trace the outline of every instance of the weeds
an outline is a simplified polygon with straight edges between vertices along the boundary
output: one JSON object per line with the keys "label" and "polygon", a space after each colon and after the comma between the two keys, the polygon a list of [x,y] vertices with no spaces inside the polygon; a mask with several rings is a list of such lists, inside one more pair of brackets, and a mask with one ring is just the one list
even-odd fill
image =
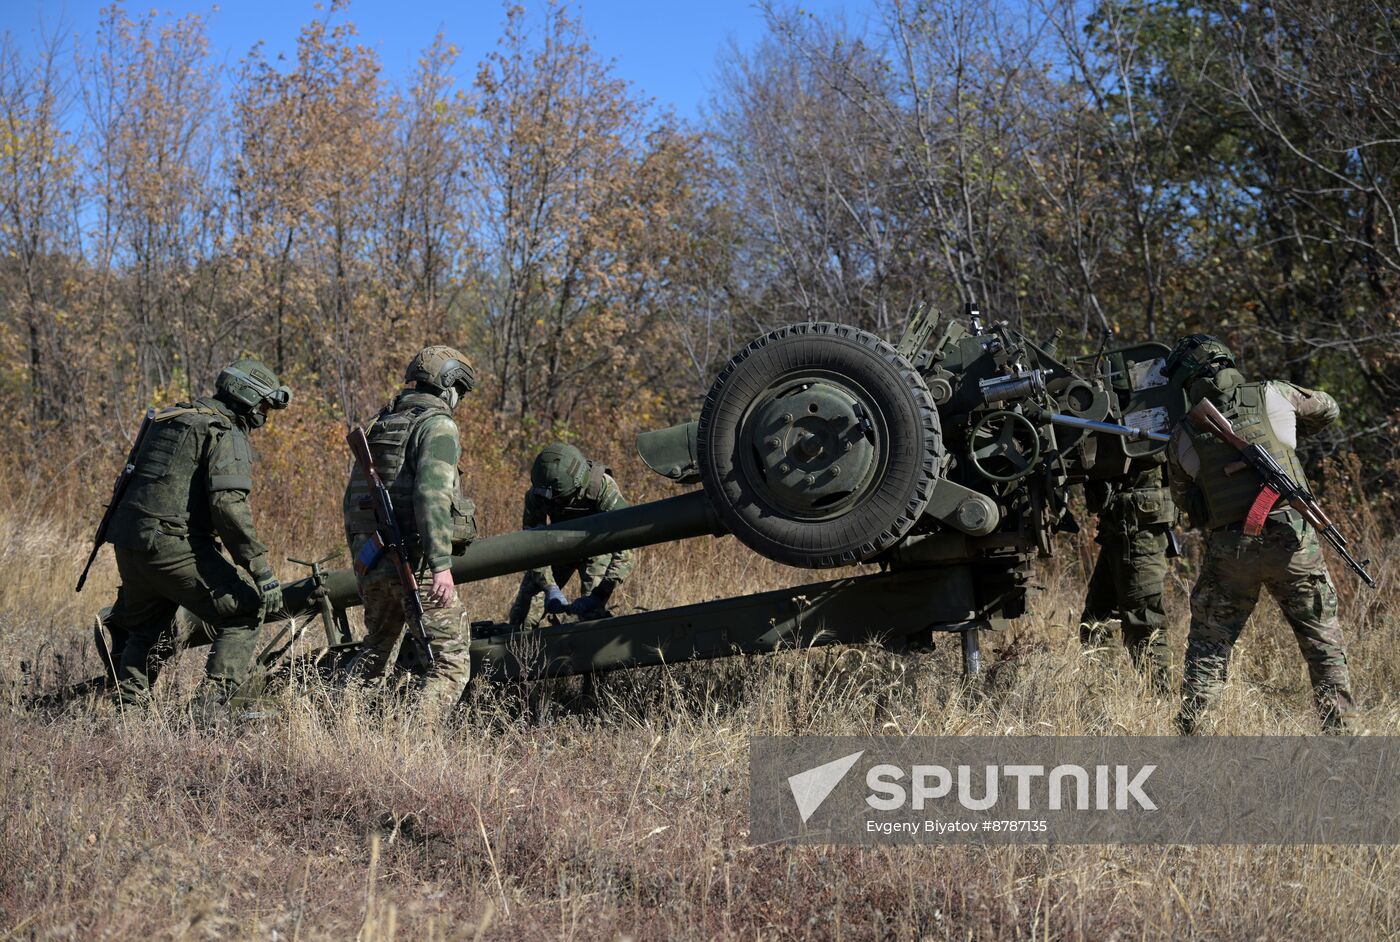
{"label": "weeds", "polygon": [[[747,841],[747,736],[758,734],[997,735],[1168,735],[1176,703],[1155,697],[1131,672],[1120,646],[1082,653],[1070,621],[1078,606],[1079,558],[1065,552],[1039,573],[1044,592],[1012,635],[987,640],[988,673],[974,689],[964,686],[954,637],[932,652],[899,657],[877,649],[829,649],[619,672],[599,678],[591,705],[579,705],[579,679],[548,680],[525,692],[537,709],[523,715],[520,690],[482,690],[460,724],[424,726],[399,701],[298,680],[266,719],[223,730],[199,730],[184,707],[203,662],[193,651],[162,678],[151,710],[125,713],[92,701],[48,714],[21,708],[26,692],[98,670],[87,641],[92,605],[113,588],[109,569],[80,600],[27,562],[41,551],[62,570],[81,556],[71,542],[20,528],[21,550],[0,550],[0,665],[7,692],[0,719],[0,928],[11,938],[219,938],[348,939],[831,937],[850,938],[1382,938],[1400,931],[1396,853],[1388,847],[756,847]],[[1302,660],[1275,607],[1265,602],[1240,645],[1231,686],[1213,720],[1216,733],[1315,733]],[[652,608],[783,583],[794,575],[720,539],[648,550],[625,603]],[[1397,590],[1388,582],[1377,596],[1347,591],[1345,605],[1364,731],[1394,734],[1400,719],[1392,693],[1400,663],[1391,643]],[[506,579],[464,589],[477,618],[503,612],[515,587]],[[1169,603],[1178,670],[1185,620],[1184,578],[1174,583]]]}

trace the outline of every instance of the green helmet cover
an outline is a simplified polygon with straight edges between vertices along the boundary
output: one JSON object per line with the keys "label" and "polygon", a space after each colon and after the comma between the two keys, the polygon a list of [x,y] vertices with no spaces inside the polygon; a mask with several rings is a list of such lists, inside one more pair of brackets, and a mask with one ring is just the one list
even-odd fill
{"label": "green helmet cover", "polygon": [[1204,334],[1195,334],[1180,340],[1168,356],[1164,365],[1164,372],[1171,381],[1183,387],[1208,368],[1233,368],[1237,364],[1228,347],[1215,337]]}
{"label": "green helmet cover", "polygon": [[253,425],[261,425],[266,413],[258,408],[265,404],[270,409],[285,409],[291,400],[291,390],[280,382],[275,372],[261,361],[250,358],[241,358],[223,369],[218,376],[215,384],[216,392],[237,411],[255,418]]}
{"label": "green helmet cover", "polygon": [[457,389],[460,394],[464,395],[475,387],[477,382],[476,372],[465,356],[455,349],[444,345],[433,345],[425,348],[413,357],[405,370],[405,382],[426,384],[440,390]]}
{"label": "green helmet cover", "polygon": [[564,499],[579,491],[587,482],[589,474],[588,461],[577,447],[563,443],[557,443],[547,447],[538,454],[533,464],[531,472],[532,493],[548,501]]}

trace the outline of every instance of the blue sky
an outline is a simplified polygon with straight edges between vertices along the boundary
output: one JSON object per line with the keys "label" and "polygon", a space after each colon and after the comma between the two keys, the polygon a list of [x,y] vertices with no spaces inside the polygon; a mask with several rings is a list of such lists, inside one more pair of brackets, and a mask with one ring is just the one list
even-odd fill
{"label": "blue sky", "polygon": [[[695,117],[712,89],[718,57],[731,41],[747,49],[760,39],[764,31],[763,15],[754,0],[709,0],[705,2],[668,2],[664,0],[589,0],[573,4],[599,53],[616,61],[616,74],[632,82],[637,90],[685,117]],[[496,45],[504,10],[497,0],[418,1],[354,0],[343,16],[356,24],[361,40],[378,51],[391,81],[409,74],[418,53],[440,30],[461,49],[461,79],[469,83],[476,62]],[[319,14],[312,0],[226,0],[216,7],[212,0],[149,0],[125,5],[133,17],[153,9],[178,15],[191,12],[210,14],[209,32],[213,54],[233,66],[257,40],[264,40],[270,54],[292,50],[299,27]],[[92,40],[101,10],[111,0],[0,0],[0,32],[10,32],[22,46],[37,44],[41,29]],[[806,0],[801,8],[818,16],[846,15],[847,22],[858,29],[871,15],[871,0]],[[532,14],[543,8],[540,0],[524,0]]]}

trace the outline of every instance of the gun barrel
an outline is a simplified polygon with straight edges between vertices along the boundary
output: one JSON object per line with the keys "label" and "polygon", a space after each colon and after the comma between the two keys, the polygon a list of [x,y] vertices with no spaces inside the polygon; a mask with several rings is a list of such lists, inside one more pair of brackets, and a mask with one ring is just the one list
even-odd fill
{"label": "gun barrel", "polygon": [[[455,582],[462,584],[554,564],[572,562],[607,553],[707,535],[721,535],[726,532],[704,492],[698,490],[664,499],[540,528],[507,533],[473,542],[460,556],[454,557],[452,570]],[[353,569],[341,569],[325,573],[325,593],[332,607],[340,610],[361,604]],[[309,577],[284,585],[284,605],[287,612],[297,617],[313,612],[318,606],[315,581]]]}
{"label": "gun barrel", "polygon": [[1358,561],[1350,551],[1346,540],[1334,526],[1329,525],[1318,528],[1323,536],[1342,557],[1347,566],[1371,588],[1375,588],[1377,583],[1366,567],[1370,564],[1370,560]]}
{"label": "gun barrel", "polygon": [[1167,434],[1129,426],[1054,413],[1046,413],[1047,417],[1052,424],[1093,432],[1099,432],[1122,436],[1132,441],[1147,440],[1158,442],[1168,442],[1171,438]]}

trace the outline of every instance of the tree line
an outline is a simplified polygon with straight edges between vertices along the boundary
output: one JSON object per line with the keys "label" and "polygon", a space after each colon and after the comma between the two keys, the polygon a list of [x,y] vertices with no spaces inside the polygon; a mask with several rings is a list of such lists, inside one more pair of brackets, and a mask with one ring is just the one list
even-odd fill
{"label": "tree line", "polygon": [[561,0],[534,14],[507,6],[496,48],[479,63],[463,63],[449,36],[430,37],[407,80],[393,83],[353,27],[353,9],[338,1],[303,27],[287,60],[255,48],[229,68],[210,55],[206,19],[105,10],[91,36],[53,36],[38,47],[0,42],[0,392],[11,422],[10,479],[104,481],[141,407],[202,391],[225,362],[245,352],[265,357],[303,395],[299,406],[329,423],[361,419],[380,403],[417,346],[447,340],[477,359],[491,434],[525,445],[559,434],[622,440],[631,431],[689,417],[719,363],[762,329],[800,319],[838,319],[893,338],[923,302],[954,313],[965,303],[1088,351],[1104,336],[1170,341],[1200,329],[1231,342],[1247,371],[1325,387],[1343,398],[1346,422],[1325,447],[1362,453],[1373,478],[1388,478],[1400,392],[1395,293],[1400,280],[1400,16],[1379,0],[1276,0],[1264,3],[876,0],[872,19],[853,25],[770,4],[762,41],[724,54],[703,116],[685,121],[647,99],[590,46],[585,21]]}

